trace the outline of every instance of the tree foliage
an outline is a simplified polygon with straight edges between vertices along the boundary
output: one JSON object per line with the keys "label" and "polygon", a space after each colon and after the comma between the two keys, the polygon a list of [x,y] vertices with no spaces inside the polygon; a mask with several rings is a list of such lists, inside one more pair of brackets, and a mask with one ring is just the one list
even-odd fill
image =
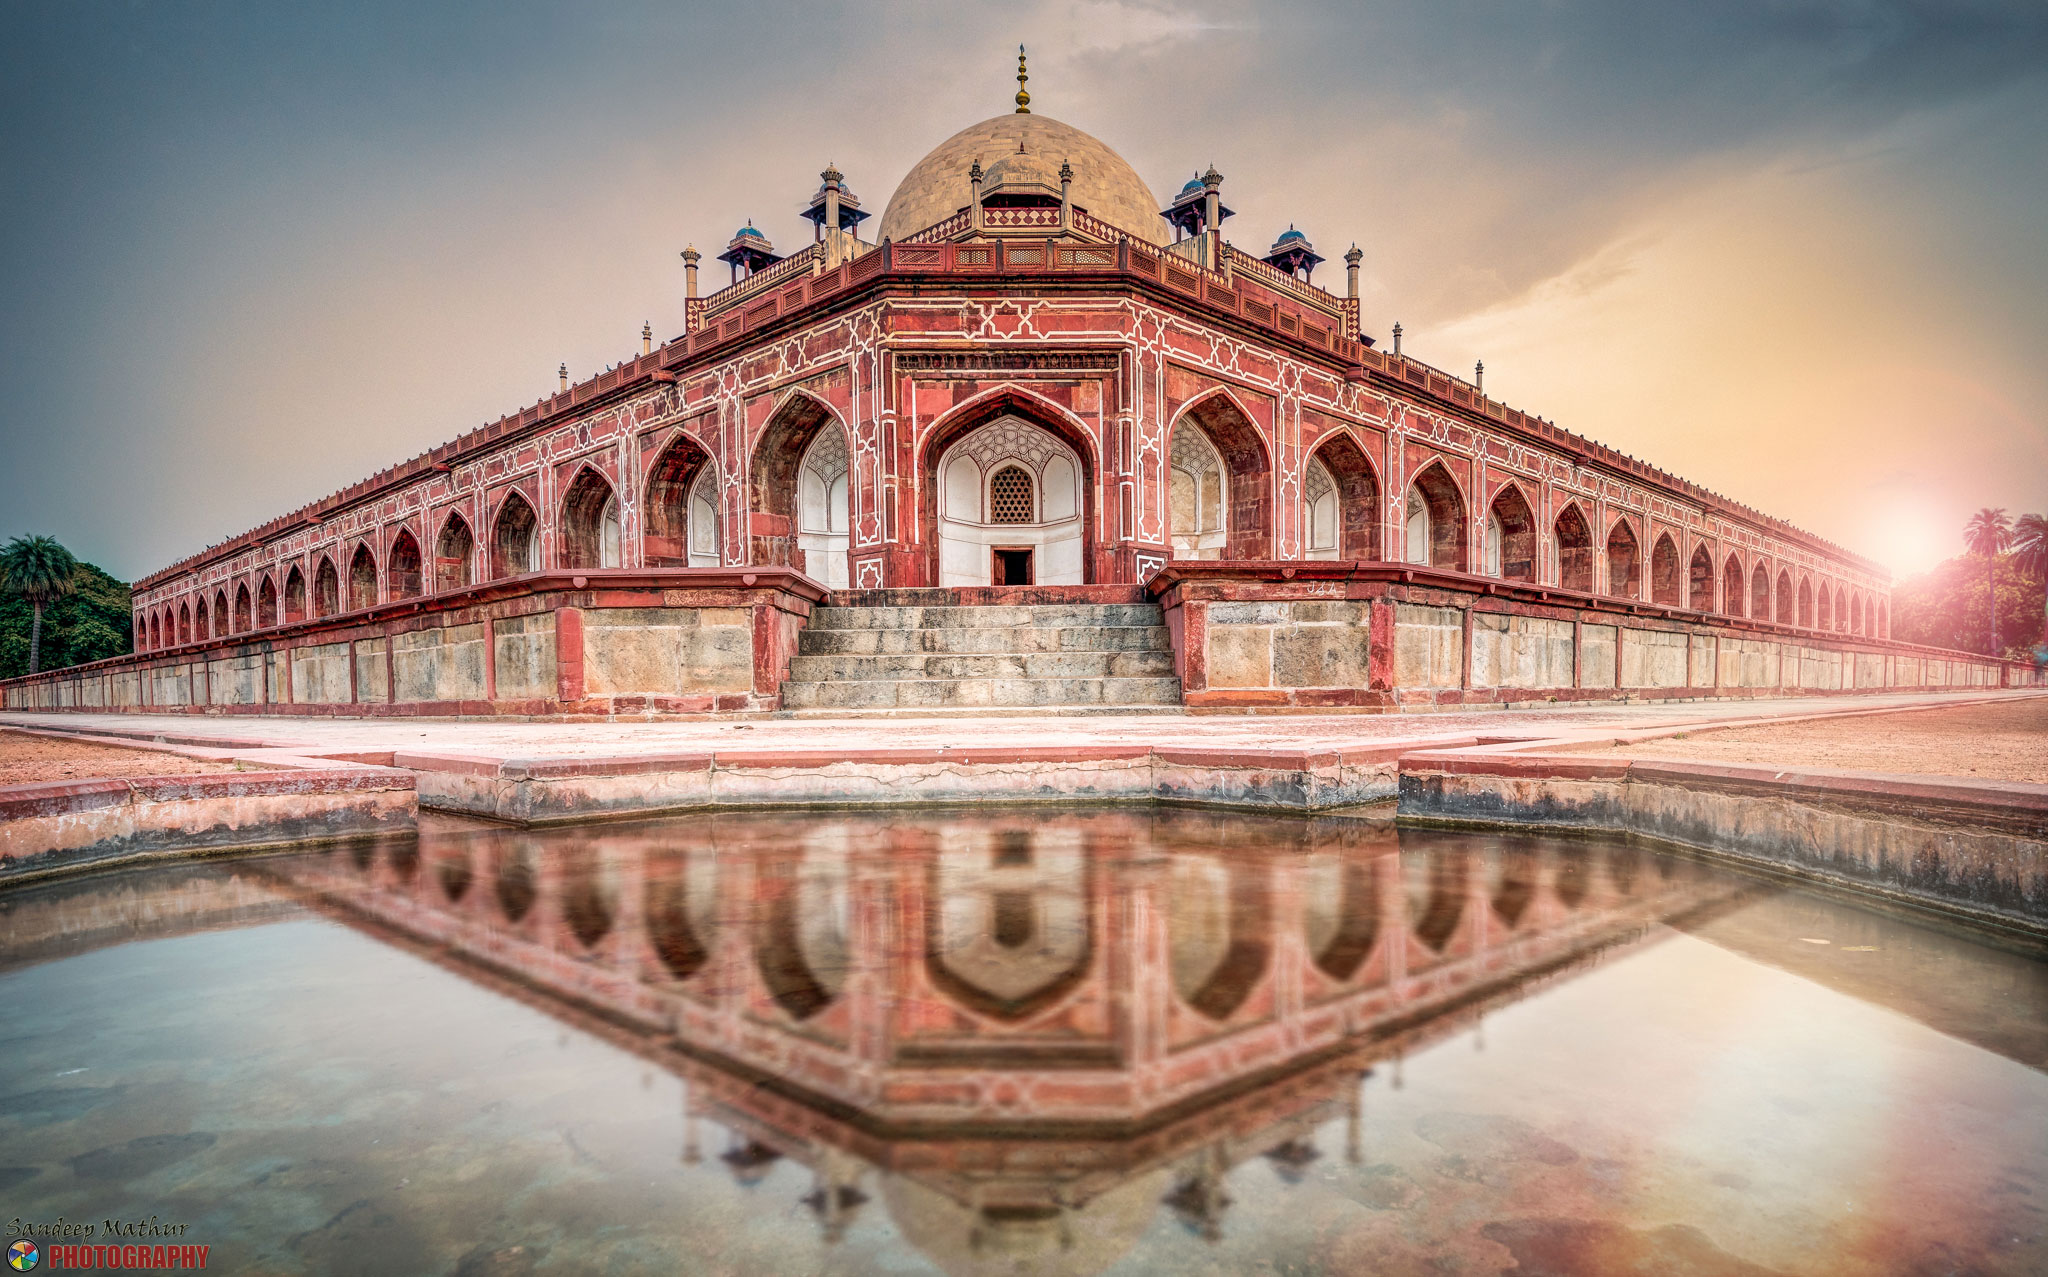
{"label": "tree foliage", "polygon": [[[41,668],[46,670],[124,654],[132,650],[130,587],[91,564],[80,563],[75,566],[71,592],[45,604],[41,648]],[[24,596],[9,592],[0,597],[0,677],[16,677],[27,673],[33,607]]]}
{"label": "tree foliage", "polygon": [[2018,554],[1994,556],[1988,574],[1986,557],[1973,553],[1948,559],[1926,573],[1904,579],[1893,588],[1892,637],[1903,641],[1971,652],[1987,652],[1993,578],[1996,584],[1998,655],[2021,659],[2043,638],[2045,573]]}

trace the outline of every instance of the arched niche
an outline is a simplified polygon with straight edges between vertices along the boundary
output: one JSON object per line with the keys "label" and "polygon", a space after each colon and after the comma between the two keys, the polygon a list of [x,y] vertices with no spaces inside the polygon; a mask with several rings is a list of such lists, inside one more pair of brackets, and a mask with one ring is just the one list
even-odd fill
{"label": "arched niche", "polygon": [[1689,562],[1684,605],[1695,611],[1710,612],[1714,610],[1714,592],[1715,576],[1712,555],[1705,544],[1697,546]]}
{"label": "arched niche", "polygon": [[1561,588],[1590,594],[1595,590],[1594,567],[1594,546],[1590,524],[1577,504],[1567,504],[1554,521],[1553,537],[1558,566],[1558,583]]}
{"label": "arched niche", "polygon": [[[1339,433],[1318,446],[1310,459],[1321,466],[1335,487],[1338,532],[1337,553],[1328,557],[1352,560],[1378,560],[1382,557],[1381,536],[1380,486],[1375,469],[1363,448],[1351,436]],[[1305,512],[1304,528],[1312,522]],[[1309,497],[1305,485],[1304,502]]]}
{"label": "arched niche", "polygon": [[459,512],[451,512],[446,519],[436,540],[434,571],[434,587],[438,593],[466,588],[473,583],[474,538],[468,523]]}
{"label": "arched niche", "polygon": [[557,556],[561,567],[568,570],[614,568],[622,566],[620,506],[612,486],[592,468],[585,466],[578,471],[563,496]]}
{"label": "arched niche", "polygon": [[237,585],[234,606],[234,630],[238,633],[246,633],[254,628],[254,615],[250,592],[246,581]]}
{"label": "arched niche", "polygon": [[[279,596],[273,578],[267,574],[260,581],[258,589],[258,609],[257,616],[259,627],[266,628],[274,626],[280,622]],[[303,582],[300,586],[301,597],[303,597]]]}
{"label": "arched niche", "polygon": [[1860,593],[1852,593],[1850,607],[1850,629],[1852,633],[1861,636],[1864,632],[1864,606],[1863,599]]}
{"label": "arched niche", "polygon": [[360,610],[374,607],[378,601],[378,572],[374,555],[367,544],[359,544],[351,557],[350,562],[347,605],[350,610]]}
{"label": "arched niche", "polygon": [[1037,1015],[1064,999],[1087,977],[1094,951],[1091,871],[1084,837],[1073,829],[1020,826],[1006,829],[971,828],[949,831],[931,862],[927,887],[926,967],[935,988],[968,1011],[1011,1023]]}
{"label": "arched niche", "polygon": [[1680,575],[1680,559],[1675,539],[1668,533],[1661,533],[1655,540],[1651,554],[1651,589],[1653,602],[1674,607],[1683,603],[1683,587]]}
{"label": "arched niche", "polygon": [[1722,571],[1722,591],[1723,611],[1732,616],[1739,617],[1746,615],[1744,575],[1739,557],[1732,553],[1728,556]]}
{"label": "arched niche", "polygon": [[1824,630],[1831,630],[1835,629],[1832,588],[1823,582],[1819,588],[1817,599],[1817,628]]}
{"label": "arched niche", "polygon": [[809,1020],[832,1004],[843,991],[852,963],[849,871],[845,839],[827,828],[810,834],[803,849],[763,859],[759,866],[754,949],[757,970],[771,998],[795,1020]]}
{"label": "arched niche", "polygon": [[217,590],[214,602],[212,636],[217,638],[226,636],[231,632],[229,604],[224,590]]}
{"label": "arched niche", "polygon": [[541,569],[540,529],[538,517],[532,505],[517,490],[507,493],[500,506],[493,527],[491,546],[491,576],[498,579],[537,572]]}
{"label": "arched niche", "polygon": [[1407,846],[1400,852],[1408,933],[1433,954],[1442,954],[1458,930],[1468,900],[1470,876],[1469,856],[1462,847],[1439,845],[1425,850]]}
{"label": "arched niche", "polygon": [[1484,575],[1510,580],[1534,583],[1537,579],[1536,547],[1537,541],[1534,515],[1527,500],[1518,485],[1509,482],[1495,497],[1489,509],[1484,538]]}
{"label": "arched niche", "polygon": [[423,558],[418,541],[409,529],[401,529],[393,539],[387,559],[387,586],[389,597],[394,600],[415,598],[423,593]]}
{"label": "arched niche", "polygon": [[1623,598],[1639,598],[1641,590],[1641,554],[1638,540],[1628,520],[1618,518],[1609,532],[1606,548],[1608,571],[1608,594]]}
{"label": "arched niche", "polygon": [[1229,473],[1218,450],[1200,429],[1185,423],[1174,431],[1168,451],[1168,492],[1169,544],[1173,558],[1185,560],[1215,560],[1223,558],[1227,549],[1229,520]]}
{"label": "arched niche", "polygon": [[721,562],[718,510],[717,469],[706,450],[689,435],[678,432],[659,454],[649,472],[646,490],[643,544],[644,562],[651,567],[717,567]]}
{"label": "arched niche", "polygon": [[850,511],[849,494],[850,464],[846,435],[834,420],[819,426],[798,469],[798,549],[803,572],[832,589],[845,589],[849,584]]}
{"label": "arched niche", "polygon": [[1793,579],[1788,569],[1780,571],[1776,584],[1776,619],[1779,624],[1792,625],[1797,622],[1798,614]]}
{"label": "arched niche", "polygon": [[799,482],[802,465],[818,432],[829,426],[845,432],[834,411],[822,400],[797,389],[786,396],[764,424],[749,466],[750,538],[750,563],[802,568],[798,531],[800,520]]}
{"label": "arched niche", "polygon": [[192,613],[188,604],[182,603],[178,607],[176,626],[178,634],[178,643],[187,644],[193,641],[192,620]]}
{"label": "arched niche", "polygon": [[1760,562],[1754,566],[1750,584],[1750,604],[1749,615],[1756,620],[1769,621],[1773,619],[1770,576],[1766,565]]}
{"label": "arched niche", "polygon": [[194,614],[193,631],[195,639],[204,641],[212,638],[212,615],[210,606],[203,593],[198,600]]}
{"label": "arched niche", "polygon": [[716,856],[707,849],[667,846],[648,853],[642,906],[647,942],[664,975],[678,981],[690,979],[706,966],[716,942],[718,926]]}
{"label": "arched niche", "polygon": [[1403,516],[1405,561],[1449,571],[1467,572],[1466,505],[1461,491],[1442,461],[1432,461],[1418,473],[1408,489]]}
{"label": "arched niche", "polygon": [[1380,897],[1373,859],[1335,852],[1317,852],[1306,857],[1300,868],[1303,937],[1314,966],[1329,978],[1343,983],[1355,977],[1375,947],[1380,934]]}
{"label": "arched niche", "polygon": [[1342,499],[1335,479],[1319,459],[1311,456],[1303,466],[1301,480],[1301,555],[1305,560],[1335,560],[1342,557]]}
{"label": "arched niche", "polygon": [[945,586],[994,585],[1000,568],[1004,584],[1086,584],[1084,520],[1084,466],[1076,451],[1055,433],[1020,416],[1006,414],[964,433],[942,453],[938,466],[939,585]]}
{"label": "arched niche", "polygon": [[[1225,543],[1221,557],[1229,559],[1267,559],[1273,556],[1272,466],[1257,426],[1228,394],[1219,391],[1193,401],[1176,420],[1169,443],[1169,458],[1182,433],[1191,427],[1200,431],[1219,459],[1223,481]],[[1178,538],[1178,528],[1169,528],[1170,537]],[[1173,514],[1169,491],[1169,519]]]}
{"label": "arched niche", "polygon": [[341,610],[341,591],[339,574],[331,557],[322,556],[316,568],[313,585],[313,616],[318,617],[333,616]]}
{"label": "arched niche", "polygon": [[1517,929],[1537,895],[1541,877],[1540,859],[1533,850],[1525,846],[1507,845],[1486,848],[1482,855],[1489,904],[1496,919],[1510,932]]}

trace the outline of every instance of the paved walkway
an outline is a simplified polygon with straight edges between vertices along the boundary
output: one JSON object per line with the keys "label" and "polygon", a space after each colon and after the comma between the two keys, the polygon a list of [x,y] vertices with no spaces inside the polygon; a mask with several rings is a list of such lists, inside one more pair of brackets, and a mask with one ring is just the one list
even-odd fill
{"label": "paved walkway", "polygon": [[1885,694],[1736,701],[1664,702],[1443,713],[1352,715],[1127,715],[1048,717],[751,720],[683,719],[663,721],[574,722],[389,718],[300,718],[168,715],[0,713],[0,725],[193,744],[233,753],[274,749],[308,757],[400,751],[489,759],[590,759],[701,752],[786,750],[807,755],[838,753],[850,758],[892,750],[1147,746],[1279,751],[1420,748],[1439,743],[1603,743],[1640,734],[1657,735],[1734,723],[1765,723],[1920,707],[1978,703],[2001,696],[2048,697],[2048,693]]}

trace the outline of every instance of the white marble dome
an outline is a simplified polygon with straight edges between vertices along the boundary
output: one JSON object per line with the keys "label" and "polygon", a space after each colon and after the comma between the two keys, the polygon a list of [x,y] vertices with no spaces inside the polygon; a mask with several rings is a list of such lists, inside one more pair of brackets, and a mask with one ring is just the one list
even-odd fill
{"label": "white marble dome", "polygon": [[1168,228],[1154,194],[1127,161],[1101,141],[1073,127],[1040,114],[1013,113],[994,117],[962,130],[938,145],[914,166],[892,194],[874,239],[901,240],[941,221],[968,205],[970,198],[968,171],[975,160],[1005,184],[1058,193],[1057,170],[1063,161],[1073,168],[1071,196],[1074,206],[1149,243],[1167,244]]}

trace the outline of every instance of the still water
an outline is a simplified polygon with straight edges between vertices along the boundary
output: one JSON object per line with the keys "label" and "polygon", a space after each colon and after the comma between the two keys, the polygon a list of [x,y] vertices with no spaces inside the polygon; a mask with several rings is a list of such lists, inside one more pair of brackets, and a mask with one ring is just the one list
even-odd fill
{"label": "still water", "polygon": [[718,816],[531,833],[430,820],[419,838],[106,875],[0,897],[0,1221],[150,1219],[181,1224],[219,1272],[395,1273],[1819,1273],[2048,1272],[2048,966],[1976,940],[1625,845],[1399,831],[1379,820],[1298,820],[1126,809]]}

